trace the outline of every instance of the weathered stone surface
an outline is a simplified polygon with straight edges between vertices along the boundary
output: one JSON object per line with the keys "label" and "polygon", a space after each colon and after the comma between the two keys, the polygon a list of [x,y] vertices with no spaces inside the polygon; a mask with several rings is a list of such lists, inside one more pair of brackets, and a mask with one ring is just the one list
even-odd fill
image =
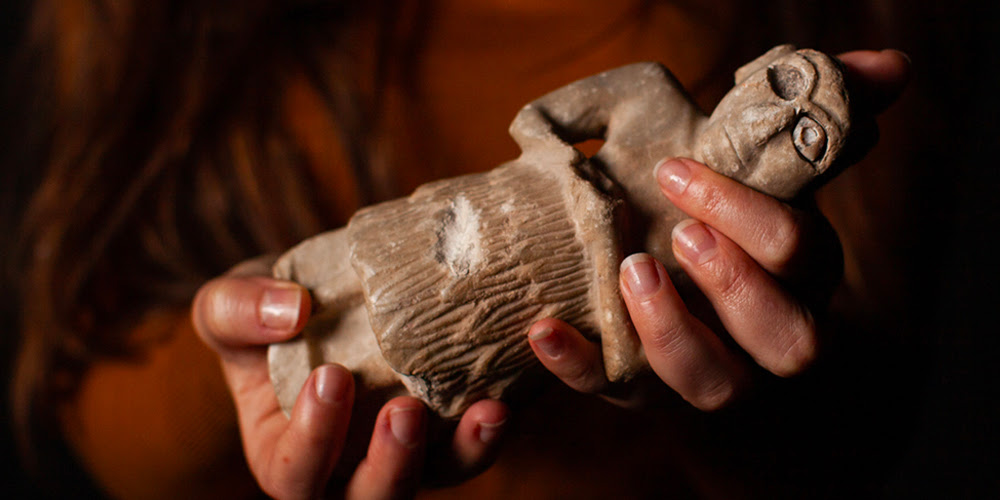
{"label": "weathered stone surface", "polygon": [[[434,182],[421,187],[410,197],[362,209],[345,228],[311,238],[283,255],[274,268],[274,276],[297,281],[312,291],[317,309],[301,337],[270,348],[271,376],[283,408],[290,409],[310,370],[321,363],[338,362],[355,372],[362,395],[376,393],[382,398],[409,391],[445,417],[457,416],[478,398],[499,397],[535,359],[526,341],[527,328],[540,318],[555,317],[569,322],[602,345],[607,376],[613,381],[626,381],[648,367],[618,291],[618,267],[625,253],[643,249],[662,261],[681,289],[686,281],[670,251],[670,231],[685,216],[664,199],[651,175],[653,164],[665,157],[689,156],[753,188],[782,199],[791,199],[826,178],[846,141],[850,126],[846,88],[837,62],[818,52],[779,46],[737,71],[735,85],[709,117],[696,108],[668,70],[654,62],[629,65],[573,83],[523,107],[509,130],[522,149],[522,156],[489,172]],[[599,153],[586,159],[572,144],[591,138],[605,139]]]}

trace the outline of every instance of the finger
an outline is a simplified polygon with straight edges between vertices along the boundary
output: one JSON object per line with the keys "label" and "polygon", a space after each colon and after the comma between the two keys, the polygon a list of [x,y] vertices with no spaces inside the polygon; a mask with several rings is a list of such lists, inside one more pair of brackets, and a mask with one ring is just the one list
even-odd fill
{"label": "finger", "polygon": [[649,364],[658,376],[686,400],[699,409],[712,410],[723,407],[737,395],[744,378],[745,367],[724,345],[721,340],[702,323],[690,314],[672,284],[663,266],[647,254],[635,254],[624,260],[620,274],[622,294],[637,332],[642,342]]}
{"label": "finger", "polygon": [[576,329],[562,321],[549,318],[537,322],[529,330],[528,337],[530,345],[536,356],[546,368],[570,387],[583,393],[597,393],[602,391],[609,385],[604,368],[602,354],[598,345],[585,339]]}
{"label": "finger", "polygon": [[227,352],[253,346],[259,346],[288,339],[301,330],[309,316],[311,305],[309,293],[303,288],[295,283],[260,277],[222,277],[209,282],[198,291],[192,306],[192,320],[198,333],[208,345],[224,356]]}
{"label": "finger", "polygon": [[848,80],[851,85],[852,100],[861,108],[872,114],[880,113],[898,98],[911,76],[911,65],[909,57],[905,53],[892,49],[878,51],[855,51],[842,54],[838,57],[848,69]]}
{"label": "finger", "polygon": [[282,414],[272,392],[270,396],[271,402],[260,407],[260,411],[252,411],[255,406],[239,405],[241,429],[249,463],[265,492],[276,498],[317,498],[322,494],[342,449],[350,418],[354,391],[351,373],[339,365],[322,365],[312,372],[299,395],[289,419]]}
{"label": "finger", "polygon": [[656,166],[656,177],[661,189],[673,204],[692,217],[709,225],[727,236],[768,272],[780,278],[798,283],[808,281],[811,288],[830,289],[840,278],[842,262],[840,243],[834,230],[818,213],[809,213],[799,210],[715,172],[699,162],[688,159],[669,159]]}
{"label": "finger", "polygon": [[509,409],[505,404],[494,400],[482,400],[474,404],[464,413],[455,430],[451,445],[455,474],[462,477],[470,477],[486,469],[495,459],[500,449],[500,445],[509,415]]}
{"label": "finger", "polygon": [[395,498],[412,496],[418,487],[426,439],[427,412],[423,404],[417,399],[403,396],[393,399],[384,406],[377,417],[367,455],[358,467],[348,484],[346,491],[346,498],[372,499]]}
{"label": "finger", "polygon": [[818,342],[814,320],[810,312],[795,299],[745,252],[721,232],[693,219],[678,223],[673,232],[673,253],[685,271],[710,301],[724,326],[736,342],[752,356],[760,366],[780,376],[789,376],[799,373],[812,363],[816,355]]}

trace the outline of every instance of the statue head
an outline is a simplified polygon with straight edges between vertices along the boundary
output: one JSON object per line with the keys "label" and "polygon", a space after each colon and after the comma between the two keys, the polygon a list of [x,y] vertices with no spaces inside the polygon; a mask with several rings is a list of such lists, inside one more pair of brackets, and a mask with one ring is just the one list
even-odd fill
{"label": "statue head", "polygon": [[696,143],[695,152],[712,168],[758,190],[782,199],[794,198],[809,183],[826,173],[843,148],[849,128],[849,106],[842,70],[838,62],[823,54],[812,50],[795,50],[791,45],[781,45],[736,71],[736,85],[721,101],[709,118]]}

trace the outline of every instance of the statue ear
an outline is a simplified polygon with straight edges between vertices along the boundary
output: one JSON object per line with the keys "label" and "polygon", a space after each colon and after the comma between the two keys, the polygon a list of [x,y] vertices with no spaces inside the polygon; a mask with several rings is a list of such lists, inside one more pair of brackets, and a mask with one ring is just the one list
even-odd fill
{"label": "statue ear", "polygon": [[735,84],[738,85],[740,84],[751,75],[765,68],[773,61],[796,51],[796,46],[789,44],[783,44],[775,47],[756,59],[738,69],[735,74]]}

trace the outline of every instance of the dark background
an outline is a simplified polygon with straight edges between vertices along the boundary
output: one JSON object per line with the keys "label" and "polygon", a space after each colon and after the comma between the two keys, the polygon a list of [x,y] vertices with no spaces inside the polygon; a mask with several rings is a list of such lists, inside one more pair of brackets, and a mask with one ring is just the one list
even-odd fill
{"label": "dark background", "polygon": [[10,67],[13,57],[13,48],[21,35],[25,13],[28,2],[24,0],[8,0],[0,4],[0,90],[0,143],[0,227],[0,260],[4,274],[0,282],[0,360],[0,379],[4,384],[1,392],[0,407],[3,425],[0,434],[0,495],[15,498],[27,497],[29,492],[24,471],[16,457],[12,432],[10,427],[8,387],[12,370],[13,351],[16,347],[16,311],[10,282],[6,275],[6,268],[9,256],[11,232],[18,209],[27,193],[17,185],[9,171],[12,167],[11,143],[16,140],[16,128],[18,124],[13,123],[12,103],[7,97],[18,75],[12,74]]}
{"label": "dark background", "polygon": [[917,283],[927,283],[927,288],[910,291],[925,296],[914,301],[914,313],[926,317],[928,366],[915,433],[886,490],[896,497],[987,498],[1000,494],[1000,477],[997,473],[1000,413],[996,397],[1000,374],[998,355],[998,300],[1000,213],[997,149],[1000,144],[997,116],[1000,109],[1000,71],[996,27],[999,21],[996,2],[915,2],[903,22],[915,70],[914,91],[935,105],[920,115],[925,122],[912,125],[934,131],[923,151],[925,179],[920,198],[924,213],[931,215],[923,229],[916,225],[914,241],[925,248],[913,248],[913,253],[926,261],[911,264]]}

